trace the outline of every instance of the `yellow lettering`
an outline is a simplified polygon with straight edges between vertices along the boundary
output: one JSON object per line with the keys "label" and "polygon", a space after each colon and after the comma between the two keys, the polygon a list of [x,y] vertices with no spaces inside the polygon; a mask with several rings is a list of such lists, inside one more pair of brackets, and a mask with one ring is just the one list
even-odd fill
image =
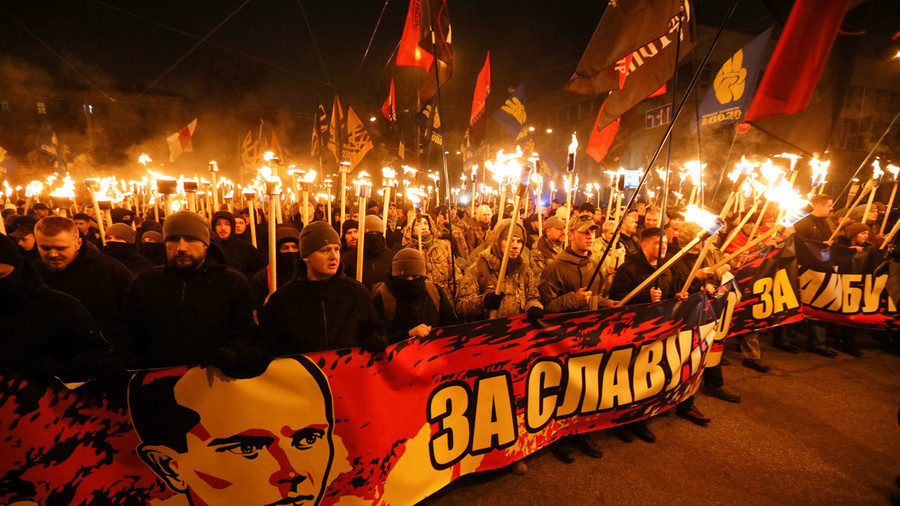
{"label": "yellow lettering", "polygon": [[517,430],[513,405],[511,397],[512,393],[510,377],[506,374],[480,379],[476,382],[476,401],[472,442],[472,452],[493,448],[501,448],[514,442],[517,437]]}
{"label": "yellow lettering", "polygon": [[659,365],[662,359],[664,352],[664,346],[662,340],[656,340],[642,346],[638,352],[635,361],[633,377],[633,383],[634,401],[639,401],[650,397],[659,393],[665,385],[665,373],[663,368]]}
{"label": "yellow lettering", "polygon": [[601,398],[600,409],[606,409],[631,403],[633,400],[631,390],[631,381],[629,377],[629,367],[632,355],[632,348],[625,348],[612,351],[604,369],[603,374],[602,399]]}
{"label": "yellow lettering", "polygon": [[527,386],[526,423],[530,430],[537,430],[545,425],[553,415],[558,398],[557,394],[545,394],[545,390],[558,387],[561,381],[562,369],[558,363],[552,361],[544,360],[535,364],[530,371]]}
{"label": "yellow lettering", "polygon": [[469,393],[467,388],[461,385],[454,384],[443,388],[434,393],[429,404],[429,411],[428,418],[430,423],[438,423],[438,432],[433,435],[429,444],[433,461],[439,466],[448,466],[461,457],[466,451],[468,446],[470,430],[469,420],[466,416],[469,400]]}
{"label": "yellow lettering", "polygon": [[768,318],[772,314],[774,306],[771,293],[772,283],[772,278],[766,277],[757,279],[754,283],[753,288],[753,293],[760,296],[760,304],[754,304],[752,308],[752,314],[755,319],[763,319]]}
{"label": "yellow lettering", "polygon": [[844,274],[840,276],[842,292],[841,305],[841,311],[847,313],[855,313],[859,311],[862,294],[862,290],[852,284],[862,281],[862,274]]}
{"label": "yellow lettering", "polygon": [[556,416],[561,417],[575,413],[580,408],[580,413],[596,411],[599,400],[599,372],[604,353],[600,352],[593,354],[570,357],[567,364],[568,376],[565,393],[562,405],[557,409]]}
{"label": "yellow lettering", "polygon": [[799,302],[798,302],[786,270],[781,269],[776,272],[773,284],[773,298],[774,312],[781,312],[787,309],[799,307]]}

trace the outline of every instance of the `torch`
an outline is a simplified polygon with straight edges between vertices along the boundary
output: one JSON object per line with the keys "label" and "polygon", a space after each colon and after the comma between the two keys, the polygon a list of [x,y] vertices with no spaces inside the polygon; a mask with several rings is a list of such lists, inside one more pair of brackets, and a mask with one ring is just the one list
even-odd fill
{"label": "torch", "polygon": [[688,204],[685,214],[685,221],[695,222],[705,229],[710,230],[714,228],[715,221],[720,224],[705,242],[680,292],[686,292],[689,288],[713,243],[711,238],[723,225],[720,219],[714,215],[693,204]]}
{"label": "torch", "polygon": [[698,225],[704,226],[704,230],[693,239],[660,267],[649,277],[643,281],[615,305],[619,306],[624,306],[634,297],[657,279],[665,271],[692,248],[701,241],[707,239],[715,234],[722,228],[723,223],[715,217],[717,216],[696,207],[694,219],[699,219]]}
{"label": "torch", "polygon": [[102,245],[106,246],[105,231],[105,225],[102,213],[98,202],[97,191],[99,191],[101,185],[98,179],[91,178],[83,180],[87,186],[88,191],[91,196],[92,204],[98,224]]}
{"label": "torch", "polygon": [[177,179],[166,176],[157,175],[156,181],[158,193],[164,196],[164,205],[165,217],[168,218],[172,213],[172,201],[173,197],[177,192]]}
{"label": "torch", "polygon": [[219,169],[217,161],[213,160],[208,163],[211,179],[212,190],[213,192],[212,199],[214,208],[213,212],[219,211],[218,177],[218,173]]}
{"label": "torch", "polygon": [[830,164],[830,161],[821,161],[816,158],[812,158],[809,162],[811,170],[811,194],[815,193],[822,194],[825,187],[828,168]]}
{"label": "torch", "polygon": [[[743,217],[738,224],[727,237],[722,244],[720,249],[724,252],[732,241],[736,236],[742,229],[745,224],[749,221],[749,219],[754,213],[758,205],[758,201],[754,201],[750,209],[745,213]],[[748,241],[750,238],[748,236]]]}
{"label": "torch", "polygon": [[257,220],[256,207],[256,191],[252,188],[248,187],[243,189],[242,195],[245,201],[249,201],[248,209],[249,213],[249,223],[251,239],[251,243],[255,249],[258,245],[257,243],[256,224]]}
{"label": "torch", "polygon": [[362,282],[363,278],[363,262],[365,227],[365,204],[371,193],[372,183],[366,171],[360,171],[353,183],[356,187],[358,203],[358,209],[360,225],[360,232],[358,236],[357,249],[357,254],[356,277],[357,281]]}
{"label": "torch", "polygon": [[[508,264],[510,251],[515,228],[518,224],[519,208],[522,199],[526,193],[530,176],[527,166],[519,166],[520,173],[519,173],[517,190],[515,194],[513,209],[507,234],[507,240],[504,249],[494,293],[499,296],[502,291],[502,287],[505,280]],[[498,310],[491,310],[490,319],[494,319],[498,317]]]}
{"label": "torch", "polygon": [[340,192],[340,201],[341,211],[340,213],[341,227],[343,224],[346,219],[346,182],[347,174],[350,169],[350,162],[346,161],[342,161],[340,164],[341,179]]}
{"label": "torch", "polygon": [[332,195],[333,181],[329,176],[324,179],[324,183],[326,198],[327,221],[330,225],[332,218]]}
{"label": "torch", "polygon": [[610,187],[609,197],[607,203],[607,208],[604,222],[605,221],[609,221],[611,214],[612,206],[614,198],[614,193],[616,186],[616,179],[618,176],[618,171],[604,171],[610,178]]}
{"label": "torch", "polygon": [[196,201],[197,193],[199,188],[197,180],[184,180],[182,184],[184,191],[187,195],[189,210],[196,213]]}
{"label": "torch", "polygon": [[383,199],[383,232],[386,238],[387,237],[388,225],[388,219],[390,200],[391,187],[396,183],[396,172],[392,167],[387,166],[382,169]]}
{"label": "torch", "polygon": [[309,192],[317,176],[316,170],[310,169],[301,177],[300,184],[302,190],[303,204],[303,209],[302,218],[304,226],[308,225],[311,219],[309,212]]}
{"label": "torch", "polygon": [[890,214],[894,199],[897,192],[898,184],[898,173],[900,173],[900,167],[890,164],[885,168],[890,172],[894,183],[887,205],[885,213],[879,233],[883,235],[885,230],[887,221]]}
{"label": "torch", "polygon": [[[572,210],[571,199],[571,193],[570,189],[573,184],[573,179],[575,164],[576,151],[578,147],[578,143],[576,133],[573,132],[567,154],[566,165],[567,176],[568,185],[566,193],[566,205],[567,209],[566,226],[567,231],[571,217]],[[565,247],[567,248],[569,244],[568,234],[565,234]]]}
{"label": "torch", "polygon": [[268,274],[269,296],[277,289],[277,267],[276,222],[274,218],[279,201],[279,196],[281,192],[281,181],[279,177],[270,175],[265,178],[265,190],[268,200],[268,218],[267,222],[268,232],[268,251],[269,263]]}
{"label": "torch", "polygon": [[863,189],[859,193],[851,206],[846,213],[841,219],[830,237],[828,241],[832,241],[842,228],[845,222],[853,211],[859,204],[868,191],[870,191],[874,185],[874,181],[870,180],[866,182],[866,183]]}
{"label": "torch", "polygon": [[865,208],[861,223],[863,224],[867,224],[869,213],[874,200],[875,195],[883,177],[884,171],[881,169],[879,161],[876,159],[873,164],[873,170],[872,181],[874,185],[869,195],[869,199]]}
{"label": "torch", "polygon": [[471,170],[470,178],[471,184],[471,204],[470,202],[471,210],[471,214],[474,219],[476,200],[476,191],[477,175],[478,165],[474,165]]}

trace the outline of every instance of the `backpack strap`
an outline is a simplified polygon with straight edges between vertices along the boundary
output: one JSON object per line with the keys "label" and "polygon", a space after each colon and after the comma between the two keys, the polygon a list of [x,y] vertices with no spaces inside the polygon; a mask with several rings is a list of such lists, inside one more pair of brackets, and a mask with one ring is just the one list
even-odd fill
{"label": "backpack strap", "polygon": [[436,310],[440,313],[440,295],[439,288],[430,280],[426,280],[425,285],[427,291],[433,303]]}
{"label": "backpack strap", "polygon": [[382,301],[382,307],[387,323],[393,322],[396,312],[396,299],[394,296],[386,286],[385,282],[377,282],[372,289],[373,293],[380,294]]}

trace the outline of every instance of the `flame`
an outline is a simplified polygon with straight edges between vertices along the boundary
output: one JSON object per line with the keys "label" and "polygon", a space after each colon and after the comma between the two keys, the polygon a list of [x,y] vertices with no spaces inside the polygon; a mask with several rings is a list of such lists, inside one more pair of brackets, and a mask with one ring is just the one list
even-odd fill
{"label": "flame", "polygon": [[436,186],[438,179],[439,181],[439,176],[436,172],[432,172],[427,174],[427,177],[431,179],[434,183]]}
{"label": "flame", "polygon": [[701,177],[702,171],[707,165],[706,163],[702,163],[698,160],[692,160],[684,163],[682,170],[680,173],[682,181],[689,177],[693,186],[699,186],[701,182]]}
{"label": "flame", "polygon": [[896,182],[898,178],[898,173],[900,173],[900,167],[896,166],[898,165],[888,164],[886,168],[888,172],[892,175],[892,177]]}
{"label": "flame", "polygon": [[4,192],[7,198],[11,197],[11,195],[13,191],[12,187],[10,186],[7,180],[4,180],[3,183],[4,188]]}
{"label": "flame", "polygon": [[382,177],[385,179],[395,179],[396,177],[396,170],[388,166],[382,168]]}
{"label": "flame", "polygon": [[273,151],[267,151],[262,155],[263,160],[264,160],[268,162],[274,159],[275,155]]}
{"label": "flame", "polygon": [[36,180],[32,180],[25,188],[25,193],[26,197],[32,197],[38,195],[42,193],[44,188],[44,183]]}
{"label": "flame", "polygon": [[650,199],[653,199],[655,197],[656,193],[656,192],[648,188],[646,190],[648,195]]}
{"label": "flame", "polygon": [[76,195],[75,194],[75,183],[67,172],[65,176],[64,176],[62,185],[53,190],[50,194],[51,197],[64,198],[74,199]]}
{"label": "flame", "polygon": [[812,158],[809,162],[811,172],[812,186],[816,188],[825,183],[830,162],[829,160],[821,161],[817,158]]}
{"label": "flame", "polygon": [[873,169],[872,180],[879,182],[885,172],[881,168],[879,160],[876,159],[873,163]]}
{"label": "flame", "polygon": [[760,173],[768,182],[768,186],[774,186],[780,177],[784,175],[784,171],[773,163],[769,158],[759,165]]}
{"label": "flame", "polygon": [[315,170],[311,169],[308,171],[302,176],[301,181],[304,183],[313,183],[315,180],[317,176],[317,172]]}
{"label": "flame", "polygon": [[333,184],[333,182],[331,178],[330,177],[326,177],[323,182],[325,187],[327,188],[331,188]]}
{"label": "flame", "polygon": [[402,165],[401,167],[403,171],[404,174],[412,174],[413,178],[418,173],[418,169],[415,168],[407,165]]}
{"label": "flame", "polygon": [[578,141],[576,135],[577,134],[573,132],[572,136],[572,140],[568,147],[568,153],[573,155],[576,151],[578,147]]}
{"label": "flame", "polygon": [[702,227],[705,231],[711,235],[718,231],[723,225],[721,221],[719,221],[716,215],[693,204],[689,204],[685,210],[685,221],[696,223]]}
{"label": "flame", "polygon": [[138,158],[138,163],[139,163],[145,166],[153,161],[151,157],[146,153],[141,153]]}

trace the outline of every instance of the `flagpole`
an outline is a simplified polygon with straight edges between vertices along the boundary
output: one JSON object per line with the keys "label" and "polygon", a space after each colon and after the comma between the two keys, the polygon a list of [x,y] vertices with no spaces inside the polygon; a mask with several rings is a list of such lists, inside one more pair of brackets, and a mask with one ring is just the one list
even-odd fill
{"label": "flagpole", "polygon": [[[670,167],[673,138],[670,136],[668,140],[666,164],[666,173],[662,198],[662,202],[660,216],[660,233],[658,249],[658,258],[662,259],[665,246],[664,242],[665,238],[665,226],[667,215],[668,195],[669,191],[670,171]],[[679,13],[678,27],[676,39],[676,50],[672,83],[672,100],[671,107],[675,107],[677,91],[678,65],[682,32],[683,14]],[[674,117],[672,122],[674,125]]]}
{"label": "flagpole", "polygon": [[833,200],[836,202],[848,189],[854,178],[856,178],[859,173],[873,155],[875,151],[880,144],[886,137],[900,116],[900,110],[894,116],[892,120],[878,140],[874,144],[863,161],[861,163],[857,169],[848,181],[847,185],[842,189],[840,193],[835,196]]}
{"label": "flagpole", "polygon": [[[676,109],[664,135],[658,145],[654,154],[647,165],[647,169],[642,176],[625,209],[625,214],[632,207],[651,170],[650,169],[655,162],[665,143],[671,134],[677,119],[682,111],[690,93],[694,88],[702,70],[721,36],[727,23],[734,13],[740,0],[733,0],[730,10],[719,26],[718,30],[700,64],[699,68],[695,71],[689,84]],[[592,285],[610,251],[613,241],[610,241],[607,245],[585,287]],[[619,220],[613,233],[613,239],[619,234],[623,220]]]}
{"label": "flagpole", "polygon": [[[448,171],[446,152],[444,145],[444,133],[443,120],[439,125],[441,136],[441,155],[443,172],[446,191],[446,198],[448,217],[448,224],[450,228],[450,234],[449,239],[451,247],[450,258],[450,275],[451,297],[455,300],[457,292],[455,261],[453,250],[455,240],[452,229],[453,223],[450,194],[450,182]],[[432,48],[434,57],[433,61],[435,73],[436,93],[437,103],[434,109],[431,124],[433,127],[433,116],[438,115],[438,111],[442,109],[438,58],[436,52],[436,42],[434,21],[432,18],[431,33]],[[439,238],[439,231],[435,231],[435,239]],[[431,142],[428,143],[430,148]]]}

